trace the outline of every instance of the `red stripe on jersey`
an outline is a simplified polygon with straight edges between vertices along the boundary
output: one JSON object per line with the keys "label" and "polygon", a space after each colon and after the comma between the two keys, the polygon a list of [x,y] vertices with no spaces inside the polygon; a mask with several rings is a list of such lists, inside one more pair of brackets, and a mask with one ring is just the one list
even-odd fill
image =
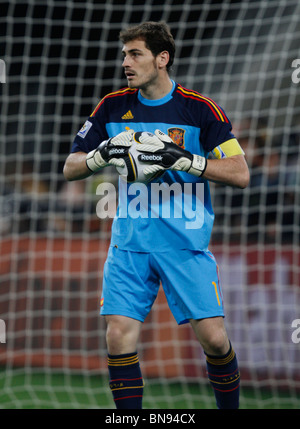
{"label": "red stripe on jersey", "polygon": [[190,90],[185,88],[180,85],[178,85],[177,92],[186,98],[189,98],[197,100],[203,102],[208,105],[211,110],[214,114],[217,119],[222,121],[223,122],[229,123],[229,122],[226,116],[222,111],[218,105],[211,99],[207,97],[205,97],[201,94],[196,92],[197,91]]}
{"label": "red stripe on jersey", "polygon": [[137,90],[138,89],[124,88],[114,92],[110,93],[103,97],[94,110],[90,116],[93,117],[99,109],[103,103],[106,99],[115,97],[122,96],[128,94],[132,94],[136,92]]}

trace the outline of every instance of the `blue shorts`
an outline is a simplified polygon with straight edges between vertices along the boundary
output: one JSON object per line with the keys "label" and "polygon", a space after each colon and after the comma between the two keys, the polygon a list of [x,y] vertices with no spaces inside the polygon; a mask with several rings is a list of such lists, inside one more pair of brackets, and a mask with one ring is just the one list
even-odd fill
{"label": "blue shorts", "polygon": [[111,246],[104,266],[102,295],[100,315],[120,315],[129,317],[143,322],[148,314],[155,300],[161,283],[165,293],[169,307],[175,319],[178,324],[186,323],[191,319],[200,319],[220,316],[224,316],[222,294],[219,279],[218,266],[212,253],[208,251],[176,250],[168,252],[154,252],[150,253],[134,252],[119,249],[115,246]]}

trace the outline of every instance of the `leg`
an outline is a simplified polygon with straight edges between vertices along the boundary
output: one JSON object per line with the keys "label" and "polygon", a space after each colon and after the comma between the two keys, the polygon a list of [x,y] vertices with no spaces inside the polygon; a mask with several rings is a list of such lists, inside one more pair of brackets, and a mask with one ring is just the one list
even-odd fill
{"label": "leg", "polygon": [[107,324],[107,331],[106,336],[108,352],[108,366],[110,378],[110,385],[117,409],[137,409],[142,408],[143,382],[137,354],[137,345],[142,324],[151,309],[159,288],[159,278],[152,272],[149,254],[125,251],[111,245],[104,267],[101,306],[101,315],[105,316]]}
{"label": "leg", "polygon": [[198,340],[203,348],[205,353],[213,355],[222,355],[228,352],[230,345],[223,319],[223,317],[214,317],[210,318],[196,320],[190,320],[191,325],[195,333]]}
{"label": "leg", "polygon": [[214,390],[218,408],[238,408],[238,398],[239,374],[235,354],[228,339],[223,320],[224,313],[221,286],[219,280],[219,270],[214,256],[209,252],[182,250],[175,251],[156,254],[152,254],[155,259],[156,269],[160,276],[169,306],[178,324],[185,323],[189,320],[201,345],[206,353],[209,378]]}
{"label": "leg", "polygon": [[221,316],[212,318],[190,321],[198,340],[202,346],[206,356],[207,369],[209,380],[214,391],[218,408],[223,409],[235,409],[239,407],[239,373],[237,359],[227,335],[223,319]]}
{"label": "leg", "polygon": [[106,338],[107,343],[108,353],[113,355],[117,354],[132,353],[136,351],[142,323],[140,321],[123,316],[115,315],[107,315],[105,317],[107,325]]}
{"label": "leg", "polygon": [[143,385],[143,381],[137,354],[137,344],[142,323],[134,319],[128,317],[115,315],[106,315],[107,329],[106,337],[108,350],[108,366],[110,378],[110,387],[112,391],[117,410],[118,409],[138,409],[142,408]]}

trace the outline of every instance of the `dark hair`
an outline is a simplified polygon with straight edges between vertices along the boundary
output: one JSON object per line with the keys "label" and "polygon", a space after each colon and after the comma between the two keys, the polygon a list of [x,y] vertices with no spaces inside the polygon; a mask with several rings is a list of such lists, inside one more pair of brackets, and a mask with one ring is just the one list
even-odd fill
{"label": "dark hair", "polygon": [[167,65],[167,70],[169,70],[173,63],[175,54],[175,43],[169,27],[164,21],[158,22],[149,21],[128,28],[120,32],[119,38],[124,44],[131,41],[139,39],[144,41],[146,46],[152,53],[155,57],[163,51],[167,51],[169,54],[169,61]]}

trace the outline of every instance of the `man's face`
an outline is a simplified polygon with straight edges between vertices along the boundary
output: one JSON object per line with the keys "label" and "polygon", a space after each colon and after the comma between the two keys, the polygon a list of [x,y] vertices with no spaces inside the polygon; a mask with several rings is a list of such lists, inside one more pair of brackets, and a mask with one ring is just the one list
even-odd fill
{"label": "man's face", "polygon": [[123,47],[122,52],[124,60],[122,65],[130,88],[134,88],[145,89],[151,85],[155,84],[158,77],[158,69],[156,59],[150,50],[146,48],[144,40],[135,40],[125,44]]}

